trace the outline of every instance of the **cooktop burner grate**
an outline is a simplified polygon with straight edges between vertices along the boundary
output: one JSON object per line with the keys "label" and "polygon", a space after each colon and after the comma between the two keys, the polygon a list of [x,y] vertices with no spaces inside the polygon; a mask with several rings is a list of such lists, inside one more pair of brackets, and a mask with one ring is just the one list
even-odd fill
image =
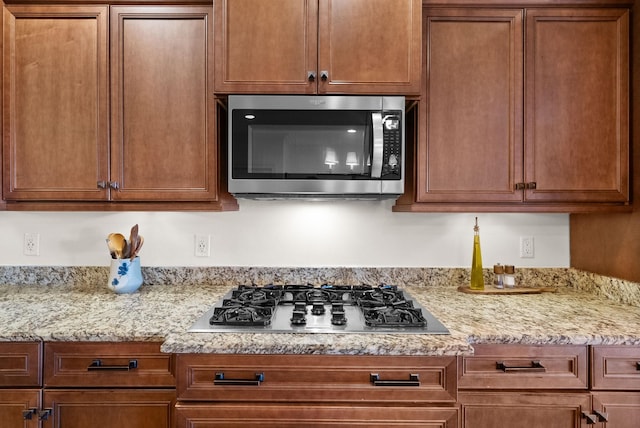
{"label": "cooktop burner grate", "polygon": [[310,285],[278,285],[256,286],[242,285],[233,289],[220,301],[197,321],[189,331],[203,332],[340,333],[382,333],[449,334],[448,330],[422,306],[403,290],[394,285],[368,286],[323,285],[318,287]]}

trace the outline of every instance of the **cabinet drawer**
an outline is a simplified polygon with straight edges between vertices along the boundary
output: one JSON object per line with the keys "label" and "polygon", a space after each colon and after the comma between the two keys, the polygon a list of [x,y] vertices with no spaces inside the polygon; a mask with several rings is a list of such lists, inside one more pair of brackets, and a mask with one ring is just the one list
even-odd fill
{"label": "cabinet drawer", "polygon": [[626,346],[592,346],[591,351],[592,389],[597,390],[640,390],[640,347]]}
{"label": "cabinet drawer", "polygon": [[266,401],[271,403],[286,402],[343,402],[347,401],[397,403],[456,403],[456,357],[382,356],[257,355],[225,355],[179,354],[177,358],[178,400],[204,400],[233,402]]}
{"label": "cabinet drawer", "polygon": [[474,345],[475,355],[461,358],[461,366],[459,370],[458,388],[463,389],[583,389],[588,388],[587,357],[587,346],[536,346],[514,345]]}
{"label": "cabinet drawer", "polygon": [[41,342],[0,342],[0,387],[37,386],[41,386]]}
{"label": "cabinet drawer", "polygon": [[262,428],[302,427],[354,426],[372,428],[404,427],[437,428],[454,428],[458,426],[458,407],[408,407],[354,405],[350,406],[329,405],[309,406],[305,404],[286,404],[278,405],[258,404],[246,405],[224,403],[190,404],[178,403],[175,410],[176,428],[192,428],[237,427],[258,426]]}
{"label": "cabinet drawer", "polygon": [[171,354],[160,353],[160,343],[141,342],[137,343],[125,342],[103,343],[50,342],[45,344],[44,353],[44,387],[94,386],[107,387],[175,387],[175,382],[173,358]]}

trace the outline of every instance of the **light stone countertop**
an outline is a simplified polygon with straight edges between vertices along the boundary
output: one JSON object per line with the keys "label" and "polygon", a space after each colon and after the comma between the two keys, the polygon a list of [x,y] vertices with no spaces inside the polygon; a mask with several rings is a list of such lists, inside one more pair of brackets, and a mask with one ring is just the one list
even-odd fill
{"label": "light stone countertop", "polygon": [[517,295],[474,295],[458,292],[456,286],[404,286],[406,290],[450,330],[451,335],[399,334],[327,334],[187,333],[188,328],[232,287],[225,285],[143,285],[138,292],[127,295],[116,295],[103,286],[75,285],[0,285],[0,341],[162,341],[163,352],[286,354],[417,355],[468,355],[473,353],[473,343],[561,344],[617,344],[640,345],[640,306],[619,303],[587,291],[561,287],[552,293]]}

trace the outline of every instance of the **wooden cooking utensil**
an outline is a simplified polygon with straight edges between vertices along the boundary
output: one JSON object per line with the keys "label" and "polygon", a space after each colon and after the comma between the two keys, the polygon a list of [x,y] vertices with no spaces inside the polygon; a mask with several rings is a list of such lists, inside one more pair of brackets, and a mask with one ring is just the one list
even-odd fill
{"label": "wooden cooking utensil", "polygon": [[115,255],[115,258],[119,259],[123,258],[123,254],[127,244],[125,237],[119,233],[110,233],[107,238],[107,244],[109,249],[111,253]]}

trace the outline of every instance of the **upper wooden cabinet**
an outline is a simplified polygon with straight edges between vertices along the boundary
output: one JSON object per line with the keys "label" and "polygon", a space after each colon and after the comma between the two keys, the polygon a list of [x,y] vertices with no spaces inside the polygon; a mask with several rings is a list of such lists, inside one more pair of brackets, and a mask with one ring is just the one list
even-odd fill
{"label": "upper wooden cabinet", "polygon": [[217,158],[215,124],[215,103],[213,97],[213,37],[210,6],[153,7],[117,6],[111,8],[111,85],[112,89],[111,182],[117,183],[118,189],[111,194],[113,200],[161,200],[174,201],[214,200],[217,195]]}
{"label": "upper wooden cabinet", "polygon": [[9,6],[4,9],[3,60],[3,171],[4,199],[11,200],[103,200],[108,197],[108,190],[97,188],[97,180],[109,181],[108,142],[108,58],[107,34],[108,8],[103,6]]}
{"label": "upper wooden cabinet", "polygon": [[629,13],[627,8],[595,9],[591,8],[493,9],[453,8],[438,9],[424,8],[424,88],[415,118],[415,182],[408,185],[406,193],[393,208],[397,211],[551,211],[568,212],[607,209],[627,206],[629,195]]}
{"label": "upper wooden cabinet", "polygon": [[622,9],[528,9],[526,18],[525,133],[525,172],[524,181],[527,185],[524,197],[526,201],[628,202],[629,195],[629,10]]}
{"label": "upper wooden cabinet", "polygon": [[[4,138],[3,169],[4,198],[10,202],[38,201],[45,210],[52,201],[84,203],[82,210],[98,202],[98,209],[118,209],[114,201],[124,201],[120,209],[181,209],[219,209],[216,105],[213,95],[213,37],[212,6],[64,6],[8,5],[4,13]],[[9,209],[21,205],[8,203]]]}
{"label": "upper wooden cabinet", "polygon": [[215,0],[216,42],[215,91],[222,93],[337,93],[418,94],[420,90],[421,44],[421,0],[415,0],[275,0],[267,2],[260,0]]}

